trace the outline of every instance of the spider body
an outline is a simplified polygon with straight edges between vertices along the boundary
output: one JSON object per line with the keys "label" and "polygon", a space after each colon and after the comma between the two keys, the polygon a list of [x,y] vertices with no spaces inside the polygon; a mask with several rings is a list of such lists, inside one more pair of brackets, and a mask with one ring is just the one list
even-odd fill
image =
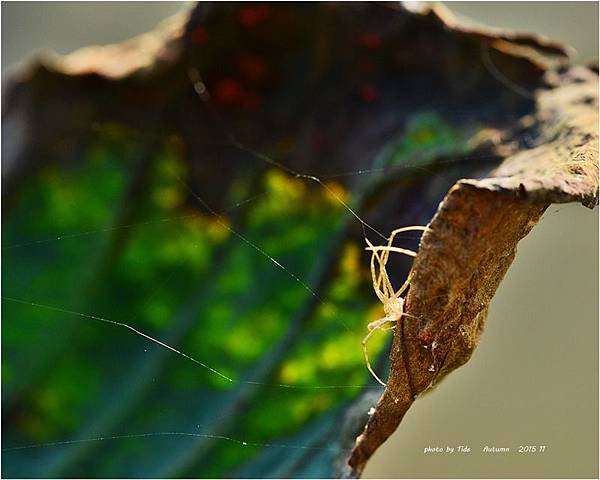
{"label": "spider body", "polygon": [[368,324],[368,333],[361,342],[366,363],[368,369],[375,379],[382,385],[387,386],[373,370],[368,357],[367,343],[372,334],[378,330],[393,330],[404,315],[408,315],[404,312],[404,299],[402,295],[409,285],[411,278],[412,270],[401,287],[396,291],[392,285],[386,269],[387,261],[391,252],[404,254],[413,258],[418,254],[414,251],[392,246],[397,233],[409,231],[426,231],[429,227],[411,226],[394,230],[388,239],[387,245],[375,246],[367,239],[367,250],[372,252],[371,259],[371,272],[374,290],[383,305],[385,316]]}

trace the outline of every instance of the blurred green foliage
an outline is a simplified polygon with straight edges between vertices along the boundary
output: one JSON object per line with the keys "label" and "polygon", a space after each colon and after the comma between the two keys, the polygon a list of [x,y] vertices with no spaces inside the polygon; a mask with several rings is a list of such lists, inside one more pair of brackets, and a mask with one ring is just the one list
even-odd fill
{"label": "blurred green foliage", "polygon": [[[3,296],[26,302],[3,301],[3,392],[5,445],[21,445],[109,436],[164,432],[197,433],[208,437],[166,435],[88,442],[4,452],[5,470],[14,476],[65,476],[92,473],[96,476],[234,475],[236,471],[268,473],[262,463],[266,447],[254,444],[302,442],[328,414],[346,406],[371,380],[365,367],[360,342],[366,332],[366,324],[383,314],[371,288],[367,254],[359,244],[339,235],[351,217],[339,199],[352,203],[352,193],[336,182],[328,182],[329,192],[275,168],[264,169],[255,192],[241,179],[233,179],[224,195],[234,206],[219,217],[203,210],[190,192],[191,178],[176,139],[168,139],[140,166],[140,149],[112,135],[101,136],[77,165],[47,164],[24,182],[12,210],[3,219]],[[433,114],[414,117],[389,161],[391,165],[425,152],[435,155],[464,152],[466,134],[457,133]],[[230,383],[207,369],[115,325],[102,322],[92,316],[126,324],[155,337],[233,379]],[[334,255],[333,275],[315,292],[305,285],[323,276],[321,269]],[[383,350],[387,336],[377,333],[368,345],[373,359]],[[250,446],[211,437],[221,435],[246,441]],[[311,388],[344,385],[349,388]]]}

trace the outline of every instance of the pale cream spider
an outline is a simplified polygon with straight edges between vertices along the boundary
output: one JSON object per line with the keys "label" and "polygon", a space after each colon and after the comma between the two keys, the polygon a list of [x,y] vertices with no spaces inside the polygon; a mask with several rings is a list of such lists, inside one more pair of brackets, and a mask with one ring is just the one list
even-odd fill
{"label": "pale cream spider", "polygon": [[[396,229],[392,232],[388,240],[388,244],[381,246],[374,246],[366,237],[365,239],[368,245],[367,250],[372,252],[371,261],[371,270],[373,285],[376,294],[381,301],[383,305],[385,316],[368,324],[368,333],[361,342],[366,363],[368,369],[373,376],[379,383],[385,387],[386,385],[373,370],[369,360],[367,348],[367,343],[372,334],[377,330],[389,330],[394,329],[402,317],[407,315],[403,311],[404,303],[404,299],[401,295],[408,287],[411,279],[412,269],[403,285],[395,292],[387,273],[386,266],[390,252],[394,252],[404,254],[414,258],[417,254],[415,251],[392,246],[395,236],[400,233],[410,231],[424,231],[429,230],[428,227],[413,226]],[[383,328],[386,323],[393,324],[387,328]],[[378,273],[376,273],[376,259],[378,264]]]}

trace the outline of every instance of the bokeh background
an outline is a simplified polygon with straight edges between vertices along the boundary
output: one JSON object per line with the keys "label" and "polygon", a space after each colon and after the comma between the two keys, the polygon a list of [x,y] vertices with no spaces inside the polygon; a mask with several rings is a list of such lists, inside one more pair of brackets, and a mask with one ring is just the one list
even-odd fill
{"label": "bokeh background", "polygon": [[[365,473],[365,477],[554,477],[597,478],[598,468],[598,210],[590,211],[576,205],[552,206],[529,236],[520,243],[517,257],[492,303],[485,333],[471,361],[446,379],[440,386],[420,399],[409,411],[398,431],[372,458]],[[2,3],[2,79],[35,52],[46,48],[65,54],[82,46],[116,42],[151,29],[166,16],[190,6],[184,3],[85,3]],[[593,2],[452,2],[447,4],[454,11],[489,25],[537,32],[574,46],[579,54],[575,61],[598,60],[598,4]],[[472,453],[463,455],[423,454],[424,447],[469,445]],[[520,445],[546,445],[546,453],[522,454],[515,452]],[[511,447],[511,453],[503,455],[481,453],[483,445]]]}

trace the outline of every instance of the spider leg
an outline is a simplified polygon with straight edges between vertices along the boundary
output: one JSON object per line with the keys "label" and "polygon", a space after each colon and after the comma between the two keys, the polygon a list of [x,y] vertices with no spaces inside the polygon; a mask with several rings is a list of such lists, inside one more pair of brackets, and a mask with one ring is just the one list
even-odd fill
{"label": "spider leg", "polygon": [[396,325],[391,325],[393,326],[385,327],[387,328],[382,327],[379,329],[383,331],[387,331],[394,330],[396,327]]}
{"label": "spider leg", "polygon": [[[401,249],[396,247],[392,247],[392,244],[397,234],[408,231],[431,231],[430,227],[424,226],[409,226],[396,229],[391,233],[389,238],[388,245],[388,250],[414,257],[417,255],[414,251],[405,249]],[[401,295],[408,287],[412,278],[412,269],[407,278],[403,284],[398,291],[394,293],[394,298],[400,298]]]}
{"label": "spider leg", "polygon": [[368,324],[368,328],[369,332],[363,339],[361,343],[366,364],[368,369],[371,374],[381,385],[385,387],[386,385],[379,377],[374,371],[370,363],[367,348],[367,344],[369,339],[374,332],[378,330],[387,330],[395,328],[395,325],[387,329],[384,329],[381,327],[387,323],[392,323],[397,321],[397,318],[393,317],[385,317]]}
{"label": "spider leg", "polygon": [[[389,254],[386,250],[386,247],[376,247],[367,239],[366,239],[368,246],[366,249],[372,252],[371,261],[371,269],[373,285],[377,295],[384,305],[389,302],[390,299],[395,298],[395,293],[385,267]],[[378,263],[378,267],[375,267],[375,259]],[[378,275],[375,273],[378,268]]]}
{"label": "spider leg", "polygon": [[[397,247],[385,246],[371,246],[366,249],[372,251],[374,256],[378,252],[384,252],[379,256],[377,257],[380,264],[380,274],[383,275],[383,280],[385,285],[385,289],[387,293],[387,299],[398,299],[408,286],[410,282],[411,275],[409,273],[409,276],[397,292],[394,291],[386,271],[385,266],[390,251],[407,255],[412,257],[416,257],[417,253],[413,251]],[[374,260],[372,255],[372,265]],[[382,302],[385,302],[379,297]]]}
{"label": "spider leg", "polygon": [[[386,252],[382,254],[384,264],[387,263],[389,252],[394,252],[403,254],[409,256],[414,257],[418,254],[411,250],[395,247],[392,245],[396,235],[403,232],[410,231],[429,231],[430,227],[417,226],[401,227],[400,229],[393,230],[389,237],[387,246],[374,247],[375,249]],[[406,280],[397,292],[394,291],[390,284],[387,288],[391,288],[391,293],[390,298],[398,299],[404,291],[408,288],[411,277],[410,273]]]}
{"label": "spider leg", "polygon": [[[373,333],[377,330],[382,330],[387,331],[395,328],[397,322],[404,314],[402,311],[402,302],[398,303],[402,293],[407,289],[412,278],[412,268],[409,273],[408,277],[398,291],[395,291],[387,273],[386,266],[389,256],[391,252],[403,254],[415,258],[417,253],[411,250],[393,246],[393,242],[397,234],[406,231],[426,231],[431,230],[427,227],[412,226],[396,229],[390,234],[387,245],[381,246],[375,246],[366,238],[367,247],[366,250],[371,251],[371,260],[370,264],[373,286],[376,294],[383,304],[386,315],[385,317],[368,324],[368,332],[361,342],[365,360],[368,369],[371,374],[379,383],[385,387],[386,385],[377,375],[374,371],[370,363],[367,347],[368,341]],[[389,323],[394,324],[386,328],[383,326]]]}
{"label": "spider leg", "polygon": [[366,364],[368,369],[371,374],[381,385],[385,387],[386,385],[377,375],[372,368],[370,362],[366,345],[370,337],[374,333],[375,329],[369,331],[367,335],[363,339],[361,343],[364,355]]}
{"label": "spider leg", "polygon": [[404,254],[408,256],[414,257],[418,254],[411,250],[398,247],[390,246],[373,246],[366,249],[375,252],[381,251],[385,253],[382,256],[386,261],[390,251],[393,252]]}
{"label": "spider leg", "polygon": [[410,250],[400,249],[396,250],[396,247],[393,247],[393,242],[396,235],[403,232],[412,231],[423,231],[423,232],[432,230],[428,227],[420,226],[410,226],[408,227],[404,227],[393,230],[390,235],[388,239],[388,247],[391,251],[395,251],[399,253],[403,253],[412,256],[416,256],[416,253]]}
{"label": "spider leg", "polygon": [[392,245],[393,240],[398,233],[400,233],[408,231],[423,231],[423,232],[431,230],[429,227],[425,226],[411,226],[407,227],[404,227],[396,229],[395,230],[391,232],[388,245]]}
{"label": "spider leg", "polygon": [[[378,295],[378,296],[384,305],[388,300],[394,296],[394,290],[389,279],[386,268],[385,267],[389,253],[386,251],[387,247],[375,247],[366,239],[369,246],[365,249],[372,252],[371,261],[371,270],[374,288],[384,296]],[[379,274],[377,278],[375,272],[375,259],[378,262]],[[380,286],[383,281],[383,287]]]}
{"label": "spider leg", "polygon": [[379,257],[380,264],[379,266],[381,278],[384,285],[384,289],[386,300],[383,304],[387,303],[394,293],[393,287],[389,279],[389,276],[387,272],[386,266],[388,255],[388,253],[382,250]]}
{"label": "spider leg", "polygon": [[[371,271],[373,286],[376,294],[382,303],[386,302],[388,297],[385,292],[381,290],[382,276],[382,268],[381,270],[382,261],[379,254],[376,252],[372,252],[371,261]],[[376,258],[379,264],[379,275],[376,274],[376,267],[375,262]],[[374,248],[371,242],[366,238],[365,239],[369,247],[366,249]]]}
{"label": "spider leg", "polygon": [[382,318],[369,323],[367,327],[369,331],[374,330],[381,329],[383,324],[384,325],[387,323],[391,323],[395,324],[397,322],[397,318],[395,317],[384,317]]}

